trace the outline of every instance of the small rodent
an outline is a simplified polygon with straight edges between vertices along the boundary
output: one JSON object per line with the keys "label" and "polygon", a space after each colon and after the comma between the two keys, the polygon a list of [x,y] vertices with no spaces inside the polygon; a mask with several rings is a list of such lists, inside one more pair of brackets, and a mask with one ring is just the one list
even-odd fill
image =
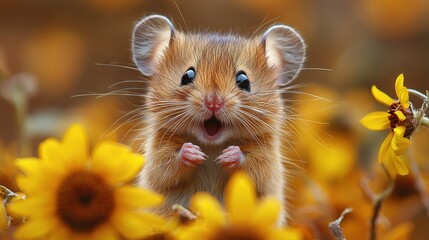
{"label": "small rodent", "polygon": [[[290,27],[283,25],[275,25],[269,28],[260,36],[248,38],[231,34],[223,35],[215,33],[186,33],[176,30],[171,22],[165,16],[152,15],[142,19],[134,28],[132,39],[132,53],[134,62],[142,73],[150,78],[144,107],[145,131],[144,153],[147,160],[140,176],[139,185],[164,195],[167,201],[158,211],[164,215],[172,214],[172,204],[180,204],[186,207],[191,197],[198,191],[209,192],[223,202],[224,187],[233,172],[239,170],[246,172],[254,182],[258,197],[273,195],[286,205],[284,191],[287,181],[286,158],[282,150],[285,145],[287,115],[284,109],[280,88],[296,77],[302,67],[305,56],[305,45],[299,34]],[[281,222],[287,217],[287,211],[285,206],[282,211]]]}

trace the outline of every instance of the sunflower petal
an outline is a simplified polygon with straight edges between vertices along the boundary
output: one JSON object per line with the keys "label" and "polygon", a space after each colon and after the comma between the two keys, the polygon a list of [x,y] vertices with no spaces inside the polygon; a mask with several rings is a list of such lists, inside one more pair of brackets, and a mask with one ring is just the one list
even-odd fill
{"label": "sunflower petal", "polygon": [[70,167],[74,166],[71,163],[75,160],[70,154],[73,150],[73,148],[69,149],[65,148],[58,140],[52,138],[44,141],[39,145],[39,153],[41,161],[44,167],[52,174],[61,175],[65,173],[70,171]]}
{"label": "sunflower petal", "polygon": [[70,239],[71,234],[68,228],[65,227],[60,224],[59,225],[56,229],[55,227],[55,231],[52,231],[52,232],[48,238],[48,240],[59,240]]}
{"label": "sunflower petal", "polygon": [[380,90],[374,85],[373,85],[371,89],[373,95],[375,99],[381,103],[385,104],[385,105],[389,106],[394,103],[395,100],[390,97],[386,94]]}
{"label": "sunflower petal", "polygon": [[249,220],[252,215],[255,208],[256,202],[256,195],[254,187],[252,182],[250,178],[242,172],[238,172],[232,176],[227,185],[225,191],[225,198],[226,200],[225,205],[228,212],[231,216],[233,222],[245,222]]}
{"label": "sunflower petal", "polygon": [[142,168],[144,161],[143,157],[141,155],[132,153],[130,149],[123,145],[116,143],[106,141],[100,144],[95,150],[92,163],[92,171],[97,173],[104,177],[106,181],[110,184],[116,184],[132,180],[140,170]]}
{"label": "sunflower petal", "polygon": [[51,179],[46,177],[46,175],[36,176],[27,177],[23,175],[17,175],[15,179],[16,182],[20,190],[26,194],[33,195],[37,195],[41,194],[46,195],[50,194],[54,191],[55,191],[59,183],[58,181],[51,181]]}
{"label": "sunflower petal", "polygon": [[159,205],[164,201],[163,196],[153,192],[144,189],[131,186],[123,186],[115,190],[116,200],[120,205],[125,206],[131,208],[135,208],[154,207]]}
{"label": "sunflower petal", "polygon": [[[58,159],[60,155],[63,155],[63,153],[60,142],[56,139],[50,138],[41,143],[39,146],[39,155],[41,159],[51,167],[59,165],[58,163]],[[53,167],[53,170],[57,168]]]}
{"label": "sunflower petal", "polygon": [[406,118],[406,116],[401,112],[403,111],[397,110],[399,111],[395,111],[394,113],[398,118],[400,121],[404,121]]}
{"label": "sunflower petal", "polygon": [[42,165],[40,160],[36,158],[20,158],[15,161],[15,165],[23,172],[27,175],[30,175],[39,174],[43,172],[43,165]]}
{"label": "sunflower petal", "polygon": [[361,119],[360,122],[362,125],[371,130],[381,130],[386,129],[390,127],[390,122],[388,118],[389,114],[387,112],[377,111],[368,114]]}
{"label": "sunflower petal", "polygon": [[206,193],[200,193],[195,194],[191,201],[191,208],[198,213],[202,220],[206,222],[208,226],[215,228],[224,225],[226,222],[226,216],[219,202],[210,195]]}
{"label": "sunflower petal", "polygon": [[203,239],[207,239],[207,235],[210,234],[210,230],[207,227],[200,224],[199,225],[195,224],[191,227],[182,229],[175,234],[176,235],[175,237],[180,240],[184,240],[199,239],[197,240]]}
{"label": "sunflower petal", "polygon": [[391,144],[392,149],[396,156],[402,155],[408,148],[411,142],[410,140],[404,137],[403,136],[406,128],[404,127],[406,126],[399,126],[394,129],[394,137],[392,140],[392,146]]}
{"label": "sunflower petal", "polygon": [[392,158],[392,163],[391,163],[396,173],[403,176],[406,175],[408,175],[409,171],[405,163],[406,160],[404,156],[398,156],[393,159]]}
{"label": "sunflower petal", "polygon": [[398,75],[398,76],[395,81],[395,91],[397,95],[398,96],[399,96],[399,92],[404,88],[404,76],[405,75],[402,74]]}
{"label": "sunflower petal", "polygon": [[391,132],[389,134],[383,142],[380,148],[378,158],[379,163],[385,163],[389,161],[390,161],[391,155],[390,150],[391,152],[391,142],[394,136],[394,134],[395,133]]}
{"label": "sunflower petal", "polygon": [[113,228],[108,225],[104,225],[99,227],[91,234],[91,239],[102,240],[115,240],[119,238]]}
{"label": "sunflower petal", "polygon": [[274,229],[271,231],[270,232],[267,238],[267,239],[272,240],[282,239],[293,240],[303,240],[304,238],[302,233],[297,229],[290,229],[285,228],[281,229]]}
{"label": "sunflower petal", "polygon": [[[165,227],[170,227],[170,226],[167,226],[172,223],[170,222],[168,222],[168,224],[164,218],[158,215],[146,212],[143,212],[139,214],[139,217],[149,225],[155,229],[165,229]],[[173,227],[177,226],[178,225],[173,225],[175,226]],[[172,230],[173,226],[171,226],[171,227]]]}
{"label": "sunflower petal", "polygon": [[70,166],[84,167],[88,158],[89,151],[88,148],[88,137],[83,127],[79,125],[72,125],[67,131],[64,135],[63,140],[63,144],[65,149],[72,150],[67,152],[67,159],[71,162],[67,163],[72,165]]}
{"label": "sunflower petal", "polygon": [[265,226],[270,227],[275,225],[279,219],[279,217],[281,209],[281,205],[277,199],[275,198],[270,197],[263,200],[259,203],[252,217],[251,223],[260,226]]}
{"label": "sunflower petal", "polygon": [[50,216],[54,215],[55,210],[53,200],[48,197],[31,197],[25,200],[19,200],[13,201],[8,205],[8,209],[13,215],[22,216],[27,216],[31,214],[32,219],[38,219],[42,216]]}
{"label": "sunflower petal", "polygon": [[153,229],[141,218],[140,218],[138,214],[128,211],[118,210],[114,214],[111,219],[111,221],[114,226],[125,238],[129,239],[142,238],[149,235],[153,233]]}
{"label": "sunflower petal", "polygon": [[14,237],[18,239],[37,239],[47,235],[50,232],[54,229],[58,223],[53,219],[51,218],[45,218],[47,219],[31,220],[21,225],[17,229],[14,234]]}
{"label": "sunflower petal", "polygon": [[403,108],[405,110],[409,108],[409,93],[407,88],[405,87],[403,88],[402,89],[398,94],[399,101],[401,102],[401,105]]}

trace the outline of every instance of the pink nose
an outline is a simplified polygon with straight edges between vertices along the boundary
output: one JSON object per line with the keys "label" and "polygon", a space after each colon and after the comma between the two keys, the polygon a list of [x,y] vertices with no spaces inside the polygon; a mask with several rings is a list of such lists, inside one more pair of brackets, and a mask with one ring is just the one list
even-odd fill
{"label": "pink nose", "polygon": [[213,94],[213,95],[205,97],[204,103],[208,110],[209,109],[211,111],[217,111],[221,109],[224,105],[224,99],[216,94]]}

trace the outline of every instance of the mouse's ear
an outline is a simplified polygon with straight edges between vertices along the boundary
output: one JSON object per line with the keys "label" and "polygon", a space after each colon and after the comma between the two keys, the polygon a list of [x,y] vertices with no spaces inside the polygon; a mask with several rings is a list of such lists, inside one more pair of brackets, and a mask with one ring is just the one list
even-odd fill
{"label": "mouse's ear", "polygon": [[268,65],[279,70],[278,85],[281,86],[285,85],[295,78],[301,69],[305,58],[305,43],[301,37],[293,28],[283,25],[275,25],[268,29],[262,36],[262,42],[265,48],[265,53]]}
{"label": "mouse's ear", "polygon": [[153,75],[156,69],[156,65],[164,53],[174,35],[174,27],[168,18],[160,15],[152,15],[144,18],[136,24],[132,36],[132,50],[133,60],[142,73],[148,76]]}

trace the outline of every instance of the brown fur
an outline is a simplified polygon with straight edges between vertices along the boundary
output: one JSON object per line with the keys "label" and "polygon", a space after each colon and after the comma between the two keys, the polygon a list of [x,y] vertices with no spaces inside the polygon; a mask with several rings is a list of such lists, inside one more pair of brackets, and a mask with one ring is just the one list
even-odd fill
{"label": "brown fur", "polygon": [[[146,120],[144,153],[147,160],[140,177],[140,185],[162,194],[166,197],[166,203],[158,210],[165,215],[171,214],[173,204],[181,204],[187,206],[192,195],[199,191],[209,192],[223,202],[225,185],[233,172],[237,170],[244,170],[254,181],[259,198],[272,194],[285,204],[284,187],[287,183],[284,165],[282,163],[285,159],[282,152],[285,136],[282,125],[285,121],[284,107],[278,90],[277,79],[281,70],[267,63],[266,52],[260,37],[249,39],[232,35],[206,34],[185,34],[174,30],[174,35],[156,62],[156,68],[149,83],[144,115]],[[200,138],[202,122],[213,114],[204,107],[204,97],[214,93],[226,98],[224,110],[217,116],[227,128],[219,140],[212,142]],[[181,162],[178,153],[185,142],[190,142],[200,147],[207,157],[204,163],[195,167],[189,167]],[[246,158],[237,169],[225,169],[215,161],[225,148],[238,145]],[[251,93],[244,91],[236,86],[235,77],[239,70],[245,71],[251,83]],[[193,84],[180,86],[180,80],[184,72],[192,65],[196,70],[196,77]],[[285,211],[282,217],[287,215]]]}

